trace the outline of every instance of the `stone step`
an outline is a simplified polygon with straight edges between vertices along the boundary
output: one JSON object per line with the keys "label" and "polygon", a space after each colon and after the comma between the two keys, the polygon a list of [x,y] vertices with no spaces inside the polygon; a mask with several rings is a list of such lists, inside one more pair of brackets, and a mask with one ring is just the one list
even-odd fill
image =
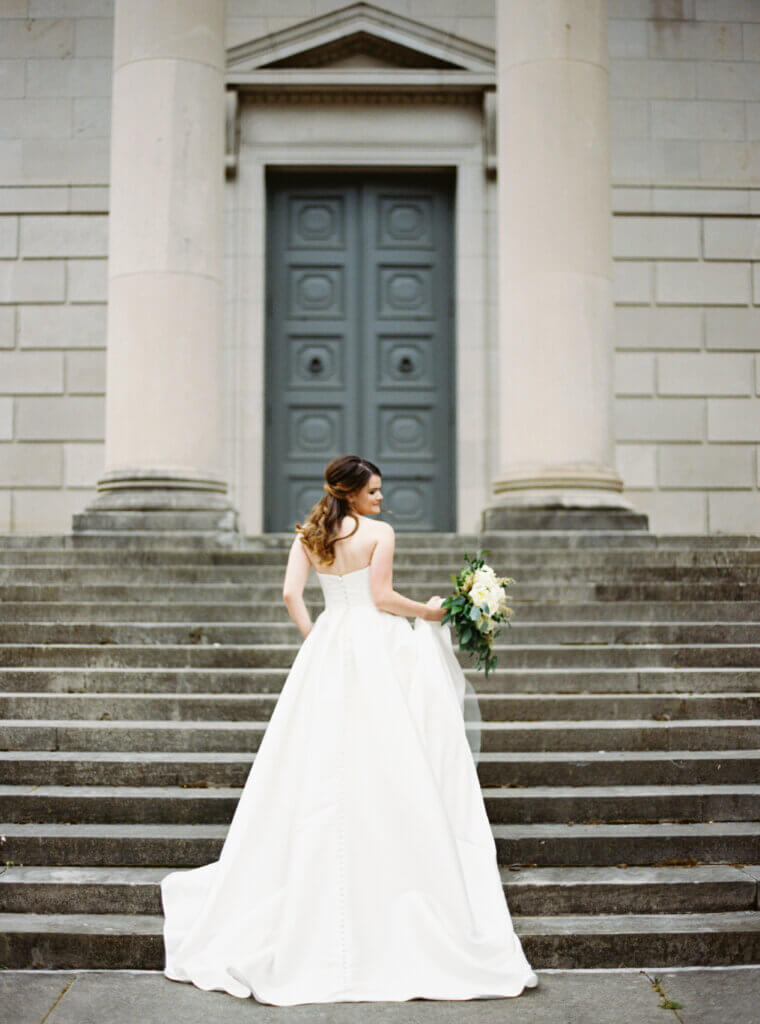
{"label": "stone step", "polygon": [[[109,601],[3,601],[3,622],[99,623],[103,622],[196,624],[200,621],[211,625],[282,623],[290,623],[285,607],[279,598],[276,602],[261,601],[241,602],[134,602],[117,600]],[[538,603],[512,600],[515,624],[540,623],[590,622],[596,624],[631,622],[640,625],[674,623],[756,623],[760,618],[760,601],[642,601],[628,602],[584,601]],[[312,598],[307,594],[306,605],[313,620],[324,606],[315,594]]]}
{"label": "stone step", "polygon": [[[121,644],[28,644],[0,644],[0,666],[4,668],[24,667],[137,668],[290,668],[300,648],[299,644]],[[620,645],[607,644],[535,645],[504,644],[497,642],[493,648],[500,669],[655,668],[760,668],[760,644]],[[471,653],[457,649],[455,654],[464,669],[473,665]],[[509,639],[508,629],[497,640]]]}
{"label": "stone step", "polygon": [[481,514],[482,529],[534,530],[538,529],[579,531],[593,529],[612,529],[634,531],[646,530],[648,526],[648,516],[621,508],[585,508],[551,507],[539,509],[534,508],[528,509],[517,506],[493,506],[484,509]]}
{"label": "stone step", "polygon": [[[747,534],[683,535],[655,535],[645,531],[590,530],[582,531],[519,530],[515,531],[489,531],[467,534],[428,532],[423,533],[398,531],[396,535],[396,549],[427,547],[434,549],[466,550],[473,555],[478,548],[518,550],[544,548],[563,550],[622,548],[647,548],[661,550],[677,550],[685,548],[695,550],[759,548],[758,535]],[[91,531],[68,534],[0,535],[0,548],[12,550],[38,549],[43,548],[48,550],[131,549],[184,550],[190,551],[255,550],[286,550],[293,541],[293,533],[270,533],[258,535],[210,537],[207,531],[154,531],[126,530],[121,532],[109,531]]]}
{"label": "stone step", "polygon": [[[527,787],[517,789],[485,787],[482,792],[489,819],[493,824],[588,823],[760,821],[760,785],[693,786]],[[188,787],[40,786],[0,785],[0,821],[20,823],[29,822],[52,823],[229,824],[242,792],[235,787],[193,789]]]}
{"label": "stone step", "polygon": [[539,752],[485,751],[479,755],[478,772],[481,785],[506,787],[549,786],[626,786],[631,784],[668,786],[706,784],[740,785],[760,782],[760,749],[716,751],[701,750],[661,751],[545,751]]}
{"label": "stone step", "polygon": [[[103,602],[152,603],[169,601],[196,605],[245,603],[250,614],[250,602],[275,602],[282,605],[282,583],[249,583],[188,584],[105,583],[99,584],[58,583],[54,584],[0,584],[0,599],[4,602]],[[591,601],[606,602],[727,602],[760,601],[760,584],[737,582],[706,582],[596,583],[578,578],[573,582],[566,583],[549,580],[545,582],[518,582],[508,588],[515,603],[582,603]],[[398,582],[394,580],[411,600],[424,601],[434,593],[445,595],[451,591],[451,582],[438,575],[426,583],[420,583],[418,573],[408,582]],[[310,579],[305,588],[307,602],[322,602],[319,583]]]}
{"label": "stone step", "polygon": [[[182,567],[123,565],[97,566],[36,566],[0,567],[0,587],[63,585],[82,587],[104,587],[174,585],[188,590],[216,586],[283,585],[285,565]],[[576,565],[523,567],[519,570],[511,564],[495,566],[497,572],[514,577],[517,585],[508,585],[508,589],[517,593],[521,585],[566,586],[580,583],[635,584],[677,583],[710,585],[725,583],[757,586],[760,582],[760,565],[702,566],[605,566],[585,567]],[[402,561],[394,563],[394,585],[403,591],[407,586],[415,584],[451,589],[451,576],[459,571],[461,563],[409,565]],[[316,574],[310,574],[306,586],[318,586]]]}
{"label": "stone step", "polygon": [[[628,785],[634,780],[641,785],[739,785],[760,783],[760,750],[737,751],[545,752],[484,752],[479,756],[478,773],[481,785],[491,787]],[[43,751],[24,751],[0,751],[0,776],[8,784],[46,785],[125,786],[242,787],[256,756],[250,753]]]}
{"label": "stone step", "polygon": [[712,965],[736,966],[760,961],[760,912],[745,911],[736,913],[700,914],[675,914],[577,916],[515,917],[514,925],[529,961],[538,969],[552,969],[650,967],[653,963],[661,967]]}
{"label": "stone step", "polygon": [[[760,914],[751,912],[709,914],[539,917],[516,917],[514,923],[528,958],[537,969],[561,968],[648,967],[653,961],[665,967],[700,965],[706,963],[731,965],[756,962],[760,948]],[[0,953],[10,969],[29,963],[31,954],[39,967],[62,969],[79,966],[82,961],[90,969],[116,969],[125,968],[159,970],[163,967],[162,918],[145,915],[63,915],[59,916],[3,915],[0,921],[1,934]]]}
{"label": "stone step", "polygon": [[[295,625],[289,620],[263,623],[155,623],[85,622],[77,623],[33,621],[0,623],[0,644],[31,643],[38,645],[56,644],[183,645],[300,643],[300,635]],[[511,645],[550,646],[588,644],[630,645],[651,644],[685,645],[690,644],[760,644],[760,622],[740,623],[715,623],[705,622],[683,623],[531,623],[517,622],[498,635]]]}
{"label": "stone step", "polygon": [[[173,693],[232,693],[280,693],[287,676],[288,668],[172,668],[128,667],[111,668],[75,667],[0,667],[0,691],[10,692],[93,693]],[[681,668],[607,669],[590,667],[577,669],[497,668],[486,678],[481,670],[467,668],[465,663],[465,675],[477,693],[569,694],[590,693],[760,693],[760,669],[710,668]]]}
{"label": "stone step", "polygon": [[[92,867],[88,868],[76,867],[19,866],[6,868],[0,875],[0,913],[27,914],[162,914],[160,882],[170,869],[159,867]],[[744,894],[744,877],[736,880],[736,887]]]}
{"label": "stone step", "polygon": [[[504,892],[511,911],[514,915],[689,913],[709,913],[757,910],[760,866],[737,868],[721,865],[709,865],[690,868],[546,868],[500,869]],[[171,868],[149,867],[30,867],[8,867],[0,876],[0,913],[31,914],[161,914],[160,881]]]}
{"label": "stone step", "polygon": [[[119,531],[137,529],[148,531],[207,531],[213,535],[218,530],[234,530],[238,514],[232,509],[224,508],[220,500],[220,507],[210,510],[194,509],[190,508],[146,510],[130,509],[89,510],[72,515],[72,528],[75,533],[81,531]],[[210,503],[209,496],[205,499]]]}
{"label": "stone step", "polygon": [[[699,583],[681,582],[668,582],[638,583],[625,581],[618,583],[599,583],[594,586],[594,597],[600,601],[737,601],[757,601],[760,597],[760,587],[754,583],[732,582]],[[524,601],[538,588],[541,584],[525,584]],[[579,589],[581,585],[568,589],[571,593]],[[511,590],[516,590],[521,584],[516,584]]]}
{"label": "stone step", "polygon": [[[760,864],[760,822],[617,824],[492,824],[500,865],[546,866],[678,866],[699,863]],[[9,823],[2,826],[4,859],[20,865],[137,866],[197,866],[218,858],[228,826],[220,824],[101,824]]]}
{"label": "stone step", "polygon": [[[536,969],[650,967],[653,962],[663,967],[691,965],[756,963],[760,957],[760,912],[747,911],[709,914],[589,915],[549,917],[515,917],[514,924],[528,959]],[[157,915],[61,915],[1,914],[0,919],[0,959],[9,970],[33,966],[48,969],[139,969],[160,971],[163,967],[163,918]]]}
{"label": "stone step", "polygon": [[[137,567],[169,568],[186,571],[251,571],[252,567],[277,566],[284,570],[287,560],[287,548],[189,550],[146,548],[75,548],[71,549],[27,548],[5,548],[0,541],[0,568],[36,567],[43,568],[88,567],[92,568]],[[760,565],[760,547],[749,548],[713,547],[704,549],[635,547],[570,549],[530,548],[509,549],[496,545],[486,557],[492,561],[507,562],[510,569],[536,570],[584,568],[588,569],[621,567],[662,568],[716,567],[725,568]],[[464,552],[461,547],[420,547],[398,546],[398,535],[394,566],[401,567],[428,566],[450,566],[456,572],[464,563]]]}
{"label": "stone step", "polygon": [[[760,602],[748,601],[665,601],[659,602],[637,601],[623,601],[611,603],[600,601],[574,603],[542,604],[513,601],[512,605],[515,611],[514,624],[563,623],[591,622],[604,625],[609,622],[622,623],[628,622],[643,625],[649,623],[657,624],[706,622],[711,623],[743,623],[760,621]],[[257,621],[263,621],[264,611],[260,614],[257,608],[255,617]]]}
{"label": "stone step", "polygon": [[[267,583],[170,584],[119,583],[85,584],[64,583],[56,584],[5,584],[0,586],[0,599],[4,602],[102,602],[153,603],[169,601],[190,604],[244,604],[250,611],[251,602],[275,602],[284,608],[281,582]],[[647,585],[646,596],[630,600],[671,600],[672,587],[679,587],[682,593],[678,600],[760,600],[760,586],[727,583],[707,584],[661,584]],[[510,594],[524,602],[582,602],[596,599],[597,593],[612,585],[583,582],[559,585],[552,581],[543,583],[518,583],[509,588]],[[450,580],[440,576],[423,585],[417,577],[403,586],[403,593],[413,600],[425,601],[434,593],[448,594],[451,590]],[[308,602],[322,604],[321,590],[317,581],[310,578],[304,592]],[[604,596],[601,600],[616,600]],[[629,584],[632,589],[639,584]]]}
{"label": "stone step", "polygon": [[511,914],[520,915],[677,914],[752,911],[760,908],[760,866],[733,867],[725,865],[704,865],[686,868],[672,867],[648,868],[626,867],[524,868],[515,871],[503,866],[499,869]]}
{"label": "stone step", "polygon": [[[480,694],[477,699],[480,717],[487,722],[570,721],[588,721],[619,719],[661,720],[708,719],[760,719],[760,692],[717,694]],[[0,691],[0,719],[57,719],[215,721],[236,722],[250,720],[268,721],[279,695],[250,693],[250,684],[246,692],[221,694],[129,693],[117,695],[105,693],[80,694],[16,693]],[[474,710],[471,697],[465,697],[466,717],[473,719],[467,708]]]}
{"label": "stone step", "polygon": [[102,914],[87,915],[23,914],[0,914],[0,961],[6,969],[101,969],[116,970],[131,969],[162,970],[164,961],[162,916]]}
{"label": "stone step", "polygon": [[645,865],[662,866],[698,863],[757,863],[760,859],[760,821],[686,824],[675,823],[641,824],[496,824],[492,826],[500,863],[542,866]]}
{"label": "stone step", "polygon": [[[478,775],[495,838],[505,892],[531,958],[615,966],[629,956],[642,964],[736,961],[759,950],[760,813],[760,537],[656,537],[635,531],[543,533],[519,530],[476,535],[398,534],[395,582],[401,592],[420,599],[451,590],[449,575],[482,546],[496,570],[514,577],[515,626],[500,633],[499,668],[486,679],[461,658],[484,718]],[[155,530],[135,534],[109,530],[65,537],[0,537],[0,748],[0,817],[4,818],[0,908],[11,922],[0,930],[0,960],[39,964],[48,956],[71,957],[71,966],[136,965],[146,949],[162,965],[161,931],[145,934],[139,923],[160,918],[159,881],[166,868],[207,863],[216,857],[260,741],[301,641],[282,603],[281,586],[292,533],[252,537]],[[313,574],[305,596],[313,619],[322,609],[321,591]]]}
{"label": "stone step", "polygon": [[[8,534],[0,535],[0,547],[15,550],[30,548],[45,548],[49,550],[142,548],[209,551],[222,550],[287,550],[293,539],[293,534],[284,532],[222,539],[216,543],[203,531],[156,531],[135,530],[118,533],[111,530],[105,532],[89,531],[66,535],[22,535]],[[524,531],[459,534],[455,533],[420,533],[399,531],[396,535],[396,547],[427,547],[435,549],[463,549],[475,553],[479,547],[493,550],[494,544],[518,548],[528,547],[570,549],[589,547],[658,547],[658,538],[648,532],[594,531],[568,533],[564,531]],[[721,538],[731,547],[754,547],[749,538],[737,535],[730,538]],[[668,547],[693,546],[689,537],[687,545],[679,544],[679,538],[668,538]],[[695,544],[702,547],[713,545]]]}
{"label": "stone step", "polygon": [[[613,546],[661,548],[669,549],[686,547],[695,549],[759,547],[757,534],[669,534],[658,536],[647,531],[611,530],[598,529],[573,531],[540,529],[536,530],[486,530],[473,533],[398,531],[396,535],[396,547],[459,548],[463,546],[473,554],[477,547],[493,549],[495,545],[521,547],[553,547],[570,549]],[[272,532],[268,534],[240,535],[232,541],[224,538],[214,542],[201,530],[195,536],[185,531],[160,530],[125,530],[119,536],[111,529],[103,531],[91,530],[84,534],[0,534],[0,546],[11,548],[77,549],[95,547],[115,547],[134,536],[138,542],[166,548],[182,547],[191,550],[201,546],[208,550],[236,547],[245,550],[281,550],[289,547],[293,540],[292,531]]]}
{"label": "stone step", "polygon": [[[489,751],[680,750],[734,750],[760,747],[760,720],[731,720],[694,719],[679,721],[623,720],[599,720],[592,723],[565,721],[481,723],[481,750]],[[134,750],[157,751],[256,751],[268,723],[259,721],[241,722],[211,722],[56,720],[6,720],[0,720],[0,750],[82,750],[105,751]]]}

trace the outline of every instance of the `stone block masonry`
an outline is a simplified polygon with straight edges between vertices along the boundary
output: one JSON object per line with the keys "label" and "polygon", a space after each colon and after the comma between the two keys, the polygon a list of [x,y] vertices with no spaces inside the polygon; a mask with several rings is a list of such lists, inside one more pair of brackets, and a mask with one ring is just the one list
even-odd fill
{"label": "stone block masonry", "polygon": [[610,76],[613,183],[613,239],[617,287],[615,319],[615,379],[618,463],[634,506],[649,513],[652,530],[663,532],[760,530],[757,460],[760,441],[760,393],[757,363],[760,344],[760,6],[752,0],[688,0],[657,5],[649,0],[609,0]]}
{"label": "stone block masonry", "polygon": [[0,187],[0,209],[16,208],[17,214],[0,214],[0,496],[0,523],[17,532],[49,532],[65,529],[71,517],[91,498],[103,461],[108,225],[105,188],[35,187]]}
{"label": "stone block masonry", "polygon": [[0,14],[0,524],[2,529],[20,532],[53,532],[67,529],[72,513],[81,509],[92,494],[103,460],[106,317],[106,260],[108,248],[108,152],[112,68],[113,6],[111,0],[33,0],[3,4]]}
{"label": "stone block masonry", "polygon": [[[614,253],[619,280],[628,284],[618,293],[615,334],[615,382],[618,461],[633,505],[649,513],[653,530],[685,533],[687,520],[693,529],[720,532],[740,529],[760,533],[760,498],[756,468],[760,441],[760,319],[755,301],[760,252],[760,216],[662,214],[618,213],[614,218]],[[631,285],[639,280],[651,284],[649,291]]]}
{"label": "stone block masonry", "polygon": [[[614,382],[618,467],[634,507],[649,513],[654,532],[760,531],[758,465],[760,450],[760,4],[755,0],[608,0],[613,207],[612,234],[615,261]],[[113,0],[8,0],[0,6],[0,532],[68,531],[71,514],[84,508],[103,466],[110,121],[113,45]],[[495,37],[494,0],[381,0],[381,6],[446,32],[491,46]],[[340,0],[292,0],[277,6],[262,0],[227,0],[227,46],[269,34],[342,5]],[[232,282],[241,270],[231,255],[241,226],[236,222],[226,252]],[[495,311],[494,285],[483,284],[482,307]],[[257,244],[253,222],[240,249]]]}

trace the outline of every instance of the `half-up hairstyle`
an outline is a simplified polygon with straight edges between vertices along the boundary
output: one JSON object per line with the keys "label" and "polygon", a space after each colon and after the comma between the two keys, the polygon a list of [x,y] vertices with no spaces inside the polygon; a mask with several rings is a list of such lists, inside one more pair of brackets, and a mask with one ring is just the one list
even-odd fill
{"label": "half-up hairstyle", "polygon": [[[325,469],[324,495],[313,507],[304,525],[296,523],[295,530],[312,553],[324,564],[331,565],[335,558],[335,546],[338,541],[352,536],[359,529],[359,520],[350,507],[348,498],[364,486],[372,474],[381,475],[379,468],[368,460],[355,455],[345,455],[334,458]],[[342,538],[337,536],[337,527],[346,514],[356,520],[353,530]]]}

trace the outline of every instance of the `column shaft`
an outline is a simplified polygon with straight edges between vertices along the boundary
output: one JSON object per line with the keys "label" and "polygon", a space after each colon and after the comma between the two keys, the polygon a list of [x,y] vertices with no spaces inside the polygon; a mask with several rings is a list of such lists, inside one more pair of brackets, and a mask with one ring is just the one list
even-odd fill
{"label": "column shaft", "polygon": [[620,478],[613,469],[611,233],[607,27],[606,0],[497,0],[497,57],[499,269],[500,443],[499,471],[492,490],[498,505],[622,506]]}
{"label": "column shaft", "polygon": [[97,485],[101,495],[90,508],[227,507],[222,467],[220,397],[223,318],[222,255],[224,148],[225,5],[223,0],[115,0],[110,192],[107,341],[106,468]]}

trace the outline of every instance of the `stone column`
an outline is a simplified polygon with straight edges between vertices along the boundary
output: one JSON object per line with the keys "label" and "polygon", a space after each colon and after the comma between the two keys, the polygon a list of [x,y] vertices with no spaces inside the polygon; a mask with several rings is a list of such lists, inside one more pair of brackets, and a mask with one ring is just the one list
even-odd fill
{"label": "stone column", "polygon": [[497,0],[497,76],[500,406],[499,411],[499,470],[493,485],[493,506],[484,513],[485,528],[508,528],[514,521],[530,522],[529,507],[536,511],[536,523],[548,522],[539,510],[552,506],[570,508],[627,507],[621,498],[622,481],[614,469],[612,413],[612,292],[607,23],[606,0]]}
{"label": "stone column", "polygon": [[[116,0],[111,145],[107,336],[106,465],[90,510],[183,510],[185,525],[192,520],[192,510],[205,510],[205,522],[217,526],[234,521],[222,469],[220,391],[223,319],[222,258],[224,155],[225,4],[223,0]],[[75,518],[75,528],[82,528],[88,513]],[[102,523],[108,516],[88,516]],[[178,516],[165,518],[176,526]]]}

